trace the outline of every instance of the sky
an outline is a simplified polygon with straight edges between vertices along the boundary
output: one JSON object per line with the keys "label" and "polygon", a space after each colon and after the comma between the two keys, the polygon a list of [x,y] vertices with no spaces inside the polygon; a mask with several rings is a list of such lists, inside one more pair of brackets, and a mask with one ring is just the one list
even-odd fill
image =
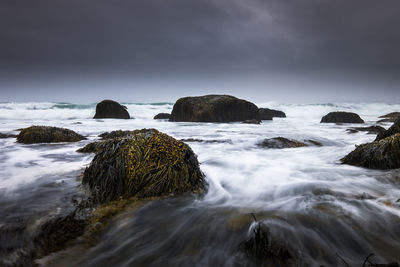
{"label": "sky", "polygon": [[274,101],[283,102],[377,102],[400,103],[400,0],[185,0],[0,0],[0,102],[11,101],[37,101],[92,102],[108,99],[129,102],[172,102],[181,96],[211,94],[230,94],[256,102]]}

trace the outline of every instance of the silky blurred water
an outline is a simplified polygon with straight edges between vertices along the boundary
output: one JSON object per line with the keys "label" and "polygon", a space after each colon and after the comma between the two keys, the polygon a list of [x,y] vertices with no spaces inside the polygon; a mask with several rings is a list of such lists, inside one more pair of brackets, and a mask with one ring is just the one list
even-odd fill
{"label": "silky blurred water", "polygon": [[[337,266],[340,262],[336,253],[347,259],[349,263],[360,264],[369,253],[375,253],[375,260],[400,260],[400,202],[399,170],[385,171],[372,170],[340,164],[340,160],[358,144],[373,141],[375,137],[364,132],[350,134],[345,130],[355,125],[320,124],[321,117],[331,111],[344,111],[357,112],[366,122],[365,126],[375,125],[380,115],[400,110],[400,106],[378,103],[355,104],[350,103],[316,104],[283,104],[271,102],[257,104],[258,106],[278,109],[286,112],[287,118],[276,118],[272,121],[264,121],[260,126],[236,123],[178,123],[161,120],[153,120],[153,116],[162,112],[171,112],[173,105],[169,103],[149,104],[126,104],[132,120],[93,120],[95,104],[77,105],[66,103],[0,103],[0,133],[16,133],[16,129],[36,125],[48,125],[68,128],[88,137],[88,140],[70,144],[43,144],[27,145],[17,144],[13,138],[0,139],[0,226],[5,227],[19,218],[33,224],[44,214],[61,212],[73,195],[79,195],[79,175],[94,156],[76,153],[77,149],[96,139],[98,134],[118,129],[129,130],[145,128],[155,128],[178,139],[201,139],[205,142],[187,142],[197,155],[209,185],[208,193],[201,199],[175,199],[159,201],[149,204],[134,213],[128,213],[113,223],[96,246],[77,252],[72,249],[59,253],[54,266],[158,266],[163,264],[169,266],[212,266],[216,265],[231,266],[249,264],[237,248],[239,243],[245,239],[252,222],[250,213],[254,213],[269,226],[274,234],[295,246],[309,265],[320,265]],[[324,145],[289,149],[261,149],[255,145],[264,139],[279,136],[301,140],[316,140]],[[380,124],[387,128],[391,124]]]}

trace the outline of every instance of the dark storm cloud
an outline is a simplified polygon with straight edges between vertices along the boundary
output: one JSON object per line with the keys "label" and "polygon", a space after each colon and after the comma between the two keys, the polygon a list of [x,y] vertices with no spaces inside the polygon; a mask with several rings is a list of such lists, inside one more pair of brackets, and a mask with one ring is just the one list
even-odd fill
{"label": "dark storm cloud", "polygon": [[246,1],[230,0],[151,0],[141,1],[119,0],[115,1],[97,0],[34,0],[3,0],[0,4],[0,44],[1,68],[40,69],[46,70],[61,69],[121,70],[150,72],[159,71],[228,71],[254,72],[292,70],[322,70],[383,71],[398,72],[400,68],[400,15],[400,0],[379,1],[371,0],[348,1],[342,0],[250,0]]}

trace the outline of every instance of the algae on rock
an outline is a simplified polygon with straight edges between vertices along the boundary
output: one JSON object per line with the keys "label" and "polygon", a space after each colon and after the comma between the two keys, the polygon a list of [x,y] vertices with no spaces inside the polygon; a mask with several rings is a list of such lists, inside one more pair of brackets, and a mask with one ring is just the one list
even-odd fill
{"label": "algae on rock", "polygon": [[127,198],[131,197],[142,198],[190,193],[202,193],[205,189],[205,184],[204,175],[201,171],[196,156],[188,145],[154,129],[134,130],[131,135],[122,138],[105,140],[100,142],[101,147],[96,148],[96,154],[89,167],[84,171],[83,184],[87,185],[91,191],[92,201],[98,204],[119,199],[120,197]]}

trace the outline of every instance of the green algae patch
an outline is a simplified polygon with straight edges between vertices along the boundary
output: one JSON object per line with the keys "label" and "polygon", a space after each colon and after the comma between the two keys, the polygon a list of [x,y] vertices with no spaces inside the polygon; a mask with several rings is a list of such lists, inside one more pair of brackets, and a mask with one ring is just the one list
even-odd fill
{"label": "green algae patch", "polygon": [[45,126],[32,126],[27,128],[21,129],[21,131],[17,137],[17,142],[25,144],[44,143],[72,142],[77,142],[86,139],[86,138],[69,129],[55,127]]}
{"label": "green algae patch", "polygon": [[126,199],[132,197],[139,199],[151,197],[157,197],[173,195],[181,195],[189,193],[199,194],[204,192],[206,184],[196,156],[188,145],[154,129],[134,130],[131,135],[121,138],[112,139],[101,141],[96,149],[96,154],[90,165],[84,172],[82,183],[87,185],[91,193],[91,201],[96,204],[99,204],[120,199],[121,197]]}

